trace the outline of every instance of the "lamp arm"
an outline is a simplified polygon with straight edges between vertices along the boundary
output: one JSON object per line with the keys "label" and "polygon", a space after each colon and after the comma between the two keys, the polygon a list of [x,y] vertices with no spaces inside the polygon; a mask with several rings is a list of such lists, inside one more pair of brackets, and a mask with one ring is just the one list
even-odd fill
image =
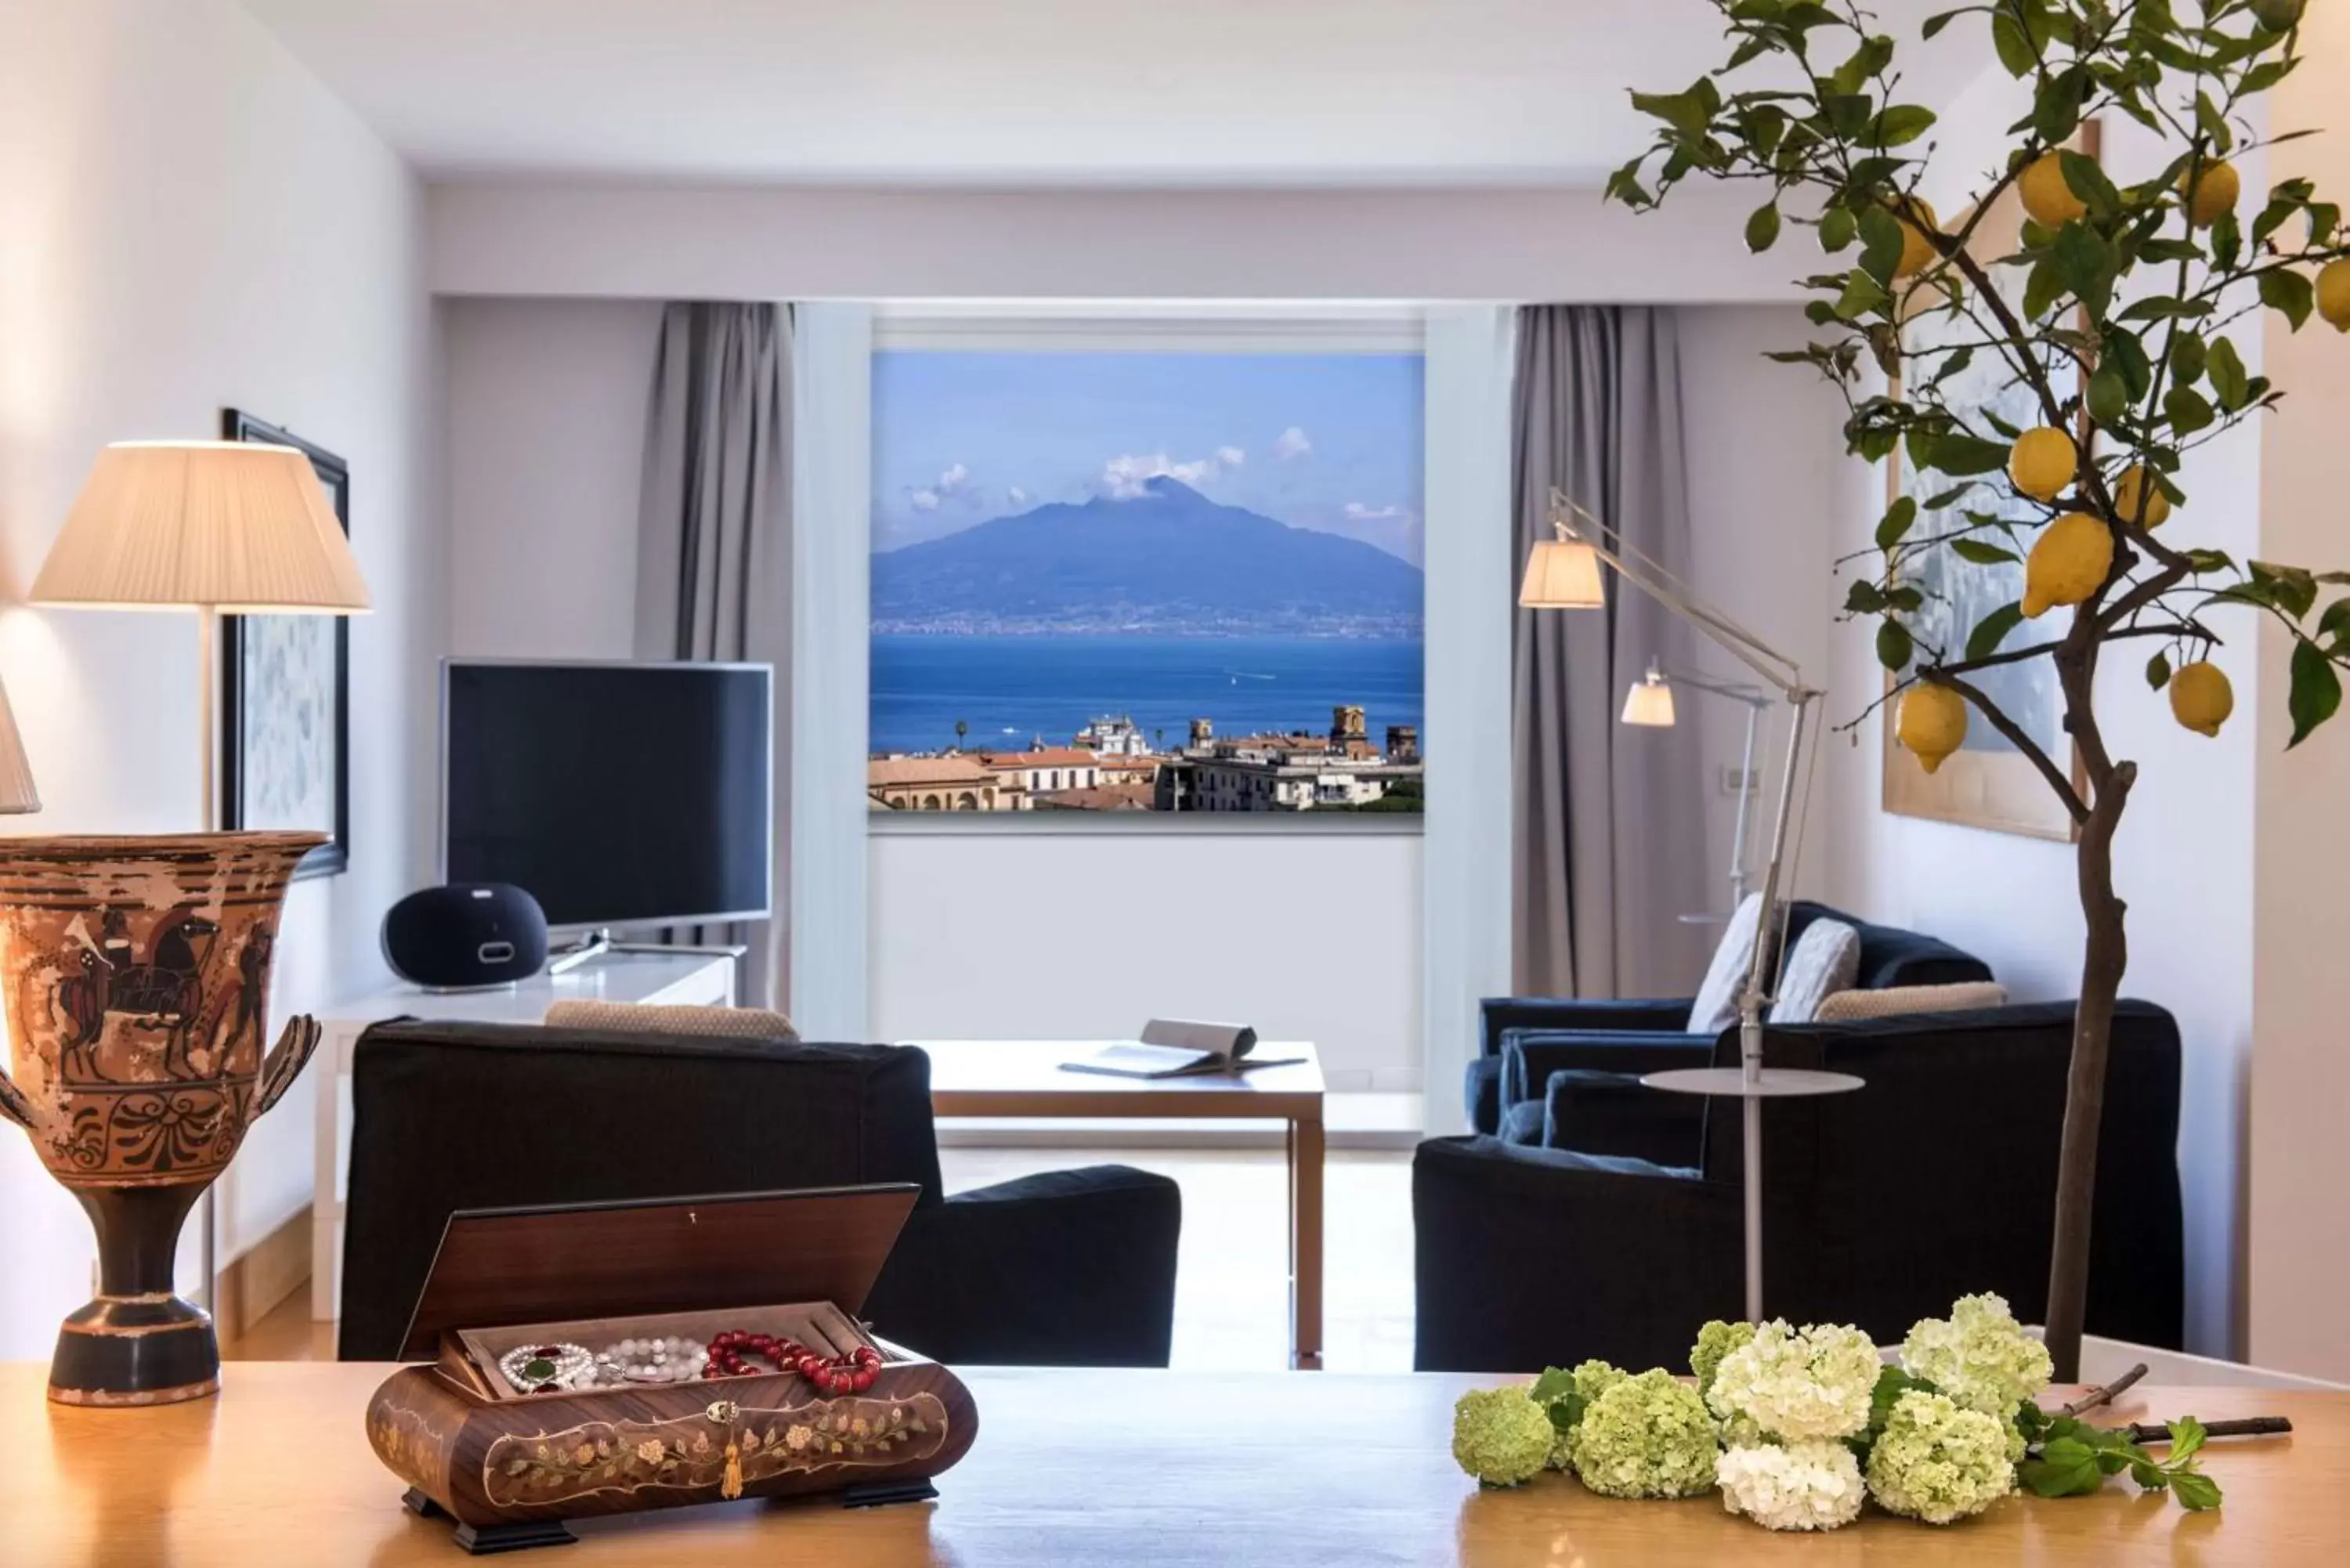
{"label": "lamp arm", "polygon": [[1735,701],[1759,710],[1772,705],[1773,699],[1759,689],[1746,684],[1723,681],[1669,666],[1657,665],[1658,671],[1672,683]]}

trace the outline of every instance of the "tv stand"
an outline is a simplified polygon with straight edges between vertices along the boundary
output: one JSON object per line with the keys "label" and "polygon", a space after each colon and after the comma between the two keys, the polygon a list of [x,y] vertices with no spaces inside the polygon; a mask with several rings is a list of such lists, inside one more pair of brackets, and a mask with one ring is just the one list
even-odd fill
{"label": "tv stand", "polygon": [[608,954],[682,954],[740,960],[746,950],[740,945],[681,945],[621,941],[615,939],[609,929],[600,929],[586,934],[571,944],[551,950],[543,972],[549,975],[563,975]]}

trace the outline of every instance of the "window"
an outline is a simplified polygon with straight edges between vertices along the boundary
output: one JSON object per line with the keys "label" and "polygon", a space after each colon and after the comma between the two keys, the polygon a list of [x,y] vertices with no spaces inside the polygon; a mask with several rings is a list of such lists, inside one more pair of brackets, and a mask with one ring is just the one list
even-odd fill
{"label": "window", "polygon": [[[884,782],[917,763],[951,777],[992,769],[1074,809],[1115,812],[1420,810],[1422,704],[1422,366],[1415,337],[1325,322],[1305,335],[1159,320],[1136,343],[1098,327],[964,322],[960,331],[886,328],[874,358],[869,770],[877,811]],[[1007,790],[988,808],[1016,812],[1030,802]]]}

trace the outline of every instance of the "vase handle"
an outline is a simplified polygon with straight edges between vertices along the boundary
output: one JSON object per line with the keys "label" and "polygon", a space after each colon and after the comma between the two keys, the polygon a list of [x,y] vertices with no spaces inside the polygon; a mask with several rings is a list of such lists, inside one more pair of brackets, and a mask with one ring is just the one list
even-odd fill
{"label": "vase handle", "polygon": [[322,1028],[316,1019],[308,1015],[297,1015],[288,1020],[279,1041],[263,1063],[253,1116],[255,1120],[273,1107],[307,1064],[322,1037]]}
{"label": "vase handle", "polygon": [[39,1133],[37,1111],[4,1069],[0,1069],[0,1115],[37,1137]]}

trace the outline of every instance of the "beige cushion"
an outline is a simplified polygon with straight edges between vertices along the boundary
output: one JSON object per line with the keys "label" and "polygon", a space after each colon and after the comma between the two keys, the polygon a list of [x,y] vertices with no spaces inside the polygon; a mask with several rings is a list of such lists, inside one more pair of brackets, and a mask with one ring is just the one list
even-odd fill
{"label": "beige cushion", "polygon": [[2005,1006],[2007,996],[2003,987],[1991,981],[1839,991],[1822,1001],[1814,1016],[1817,1022],[1873,1018],[1908,1013]]}
{"label": "beige cushion", "polygon": [[1738,1000],[1752,964],[1760,925],[1761,895],[1751,894],[1737,907],[1714,952],[1686,1024],[1687,1033],[1713,1035],[1739,1022]]}
{"label": "beige cushion", "polygon": [[651,1005],[567,999],[550,1004],[543,1021],[548,1026],[602,1032],[661,1033],[697,1036],[764,1040],[796,1040],[798,1035],[785,1013],[764,1009],[680,1005]]}
{"label": "beige cushion", "polygon": [[1811,921],[1787,955],[1768,1022],[1776,1024],[1812,1023],[1826,997],[1847,991],[1857,978],[1860,956],[1860,940],[1857,929],[1843,922],[1823,918]]}

